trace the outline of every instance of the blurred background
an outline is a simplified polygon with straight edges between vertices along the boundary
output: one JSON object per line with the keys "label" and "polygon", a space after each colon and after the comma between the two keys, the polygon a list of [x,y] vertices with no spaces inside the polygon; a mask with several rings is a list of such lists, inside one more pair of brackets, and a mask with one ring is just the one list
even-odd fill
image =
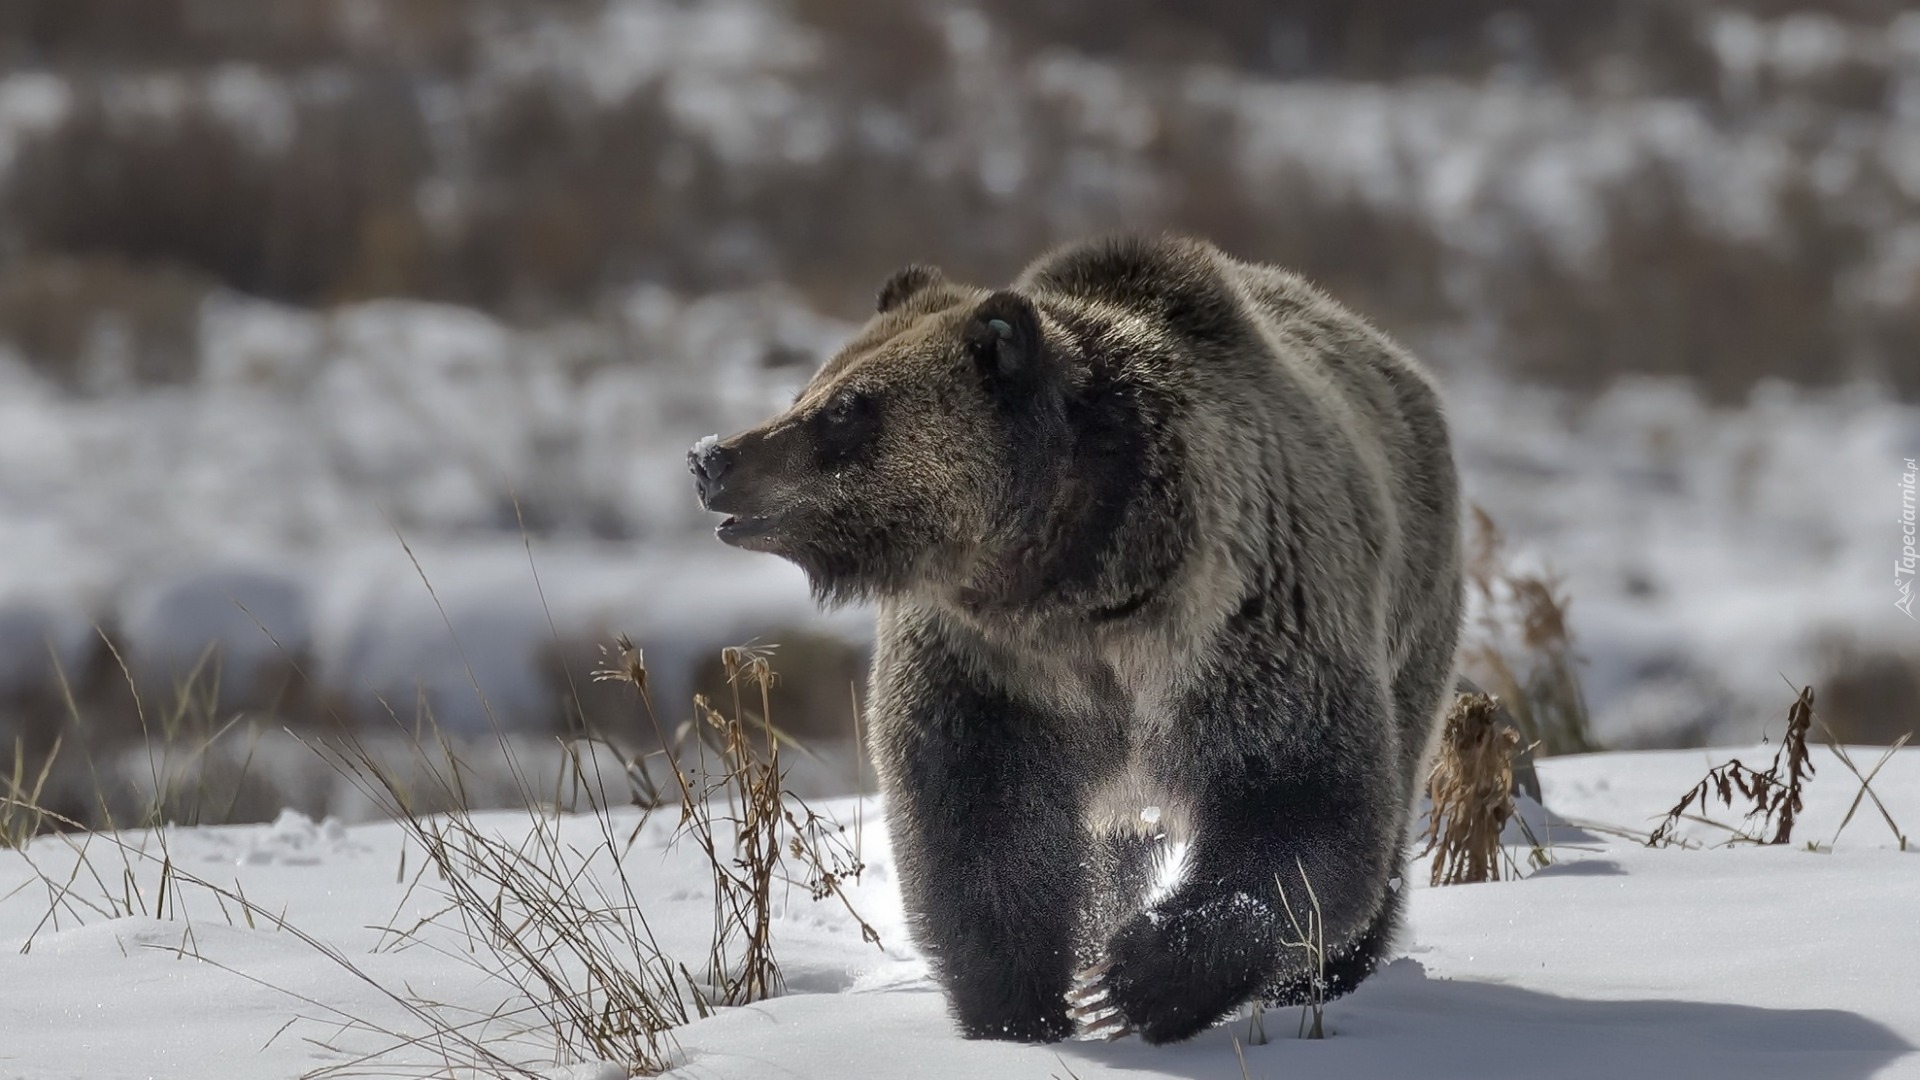
{"label": "blurred background", "polygon": [[[270,817],[280,804],[350,813],[334,779],[287,736],[433,723],[459,735],[502,726],[534,743],[586,727],[642,729],[631,699],[588,679],[617,632],[643,647],[664,721],[686,719],[695,689],[718,693],[720,645],[777,641],[782,722],[816,747],[845,744],[869,614],[816,612],[791,568],[715,544],[683,472],[687,444],[764,417],[863,319],[885,274],[909,260],[998,284],[1050,244],[1113,227],[1195,230],[1239,255],[1298,268],[1404,340],[1443,376],[1477,523],[1471,671],[1572,726],[1546,750],[1747,742],[1779,730],[1792,683],[1816,683],[1825,720],[1847,741],[1888,741],[1913,728],[1920,703],[1920,626],[1895,607],[1905,460],[1920,442],[1920,10],[1901,0],[1108,0],[393,0],[8,0],[0,6],[0,775],[99,777],[153,794],[175,767],[199,778],[202,800],[171,814]],[[820,788],[854,784],[840,756],[806,762]],[[143,733],[184,751],[156,769]]]}

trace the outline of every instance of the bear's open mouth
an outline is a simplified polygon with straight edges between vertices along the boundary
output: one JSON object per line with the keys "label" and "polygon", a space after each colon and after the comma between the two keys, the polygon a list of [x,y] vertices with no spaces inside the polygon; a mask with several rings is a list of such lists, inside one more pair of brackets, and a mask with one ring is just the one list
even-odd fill
{"label": "bear's open mouth", "polygon": [[736,544],[764,534],[772,529],[779,519],[775,516],[728,515],[716,529],[716,536],[725,543]]}

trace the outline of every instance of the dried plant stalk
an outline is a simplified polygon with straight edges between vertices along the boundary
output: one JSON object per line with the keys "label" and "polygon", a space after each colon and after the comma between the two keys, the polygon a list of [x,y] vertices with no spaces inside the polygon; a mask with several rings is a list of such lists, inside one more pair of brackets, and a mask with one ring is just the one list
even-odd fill
{"label": "dried plant stalk", "polygon": [[1498,722],[1498,702],[1486,694],[1459,694],[1446,718],[1438,755],[1429,780],[1431,803],[1426,852],[1434,854],[1431,881],[1435,886],[1500,880],[1501,832],[1515,811],[1512,795],[1513,758],[1519,747],[1519,734]]}
{"label": "dried plant stalk", "polygon": [[[1792,830],[1803,805],[1803,785],[1814,773],[1806,741],[1814,718],[1814,692],[1810,686],[1801,688],[1788,714],[1787,730],[1769,768],[1758,772],[1736,758],[1714,768],[1681,798],[1648,837],[1647,846],[1666,846],[1677,842],[1676,831],[1680,823],[1697,812],[1703,814],[1715,798],[1727,809],[1735,807],[1735,793],[1749,806],[1745,819],[1752,829],[1733,829],[1729,843],[1785,844],[1791,841]],[[1772,839],[1763,839],[1769,824],[1773,827]]]}
{"label": "dried plant stalk", "polygon": [[1473,527],[1464,570],[1478,612],[1462,654],[1467,669],[1502,701],[1525,742],[1543,756],[1590,752],[1600,749],[1590,732],[1590,718],[1578,670],[1581,663],[1568,619],[1569,601],[1560,578],[1549,573],[1537,574],[1517,570],[1508,556],[1505,537],[1485,510],[1476,505],[1469,508]]}
{"label": "dried plant stalk", "polygon": [[[731,708],[719,707],[701,695],[694,699],[701,768],[690,771],[670,757],[680,796],[680,840],[694,843],[709,864],[714,891],[714,932],[709,944],[706,983],[713,989],[712,1004],[745,1005],[779,994],[783,983],[771,941],[775,884],[802,886],[816,901],[835,896],[859,924],[864,939],[879,946],[878,932],[855,912],[843,889],[865,870],[856,846],[846,843],[843,827],[817,813],[786,790],[780,747],[784,737],[773,722],[770,691],[778,676],[771,665],[771,647],[726,648],[721,655],[730,688]],[[644,661],[626,638],[617,641],[617,661],[597,676],[634,683],[646,698]],[[788,858],[801,868],[799,879],[789,875]],[[749,717],[757,703],[758,720]]]}
{"label": "dried plant stalk", "polygon": [[[1311,972],[1308,985],[1307,999],[1304,1003],[1298,1037],[1317,1040],[1326,1038],[1324,1014],[1328,988],[1323,914],[1316,893],[1301,861],[1296,857],[1296,867],[1304,884],[1310,903],[1307,924],[1303,927],[1285,893],[1284,886],[1276,874],[1276,887],[1295,936],[1294,940],[1281,942],[1284,947],[1304,949]],[[1265,1038],[1264,1028],[1256,1011],[1255,1020],[1263,1043]]]}

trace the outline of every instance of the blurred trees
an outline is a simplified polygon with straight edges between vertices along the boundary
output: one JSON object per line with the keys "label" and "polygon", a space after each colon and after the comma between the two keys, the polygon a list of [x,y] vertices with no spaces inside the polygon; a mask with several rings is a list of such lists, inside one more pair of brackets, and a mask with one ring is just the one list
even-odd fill
{"label": "blurred trees", "polygon": [[[522,63],[559,40],[593,48],[622,5],[590,0],[358,3],[349,0],[16,0],[0,8],[0,63],[8,73],[62,77],[68,101],[59,123],[19,131],[0,195],[0,335],[69,375],[104,310],[168,357],[196,288],[222,287],[306,306],[402,295],[466,304],[529,321],[584,311],[637,281],[701,290],[783,279],[838,314],[857,315],[886,271],[910,259],[940,261],[958,276],[1001,281],[1043,247],[1099,228],[1174,228],[1204,232],[1238,254],[1291,264],[1431,352],[1466,328],[1513,371],[1588,388],[1626,371],[1688,375],[1719,397],[1737,397],[1762,376],[1818,383],[1864,372],[1920,394],[1920,272],[1888,278],[1885,246],[1920,219],[1920,186],[1880,169],[1831,180],[1831,138],[1887,138],[1900,85],[1920,85],[1920,59],[1872,49],[1822,64],[1731,70],[1713,42],[1732,28],[1881,32],[1901,13],[1897,0],[1843,0],[1814,8],[1783,0],[1200,0],[1187,4],[982,0],[980,8],[884,0],[746,0],[702,7],[662,0],[625,4],[663,28],[712,19],[713,41],[628,40],[645,77],[611,95],[565,64]],[[1632,101],[1673,103],[1724,128],[1768,133],[1788,160],[1766,237],[1729,233],[1688,196],[1686,161],[1649,160],[1614,175],[1599,198],[1602,240],[1579,260],[1516,213],[1492,236],[1451,235],[1418,198],[1385,199],[1296,165],[1248,167],[1242,94],[1303,79],[1324,86],[1536,86],[1596,110]],[[766,73],[727,67],[707,54],[741,48],[801,57]],[[781,38],[743,45],[725,33]]]}

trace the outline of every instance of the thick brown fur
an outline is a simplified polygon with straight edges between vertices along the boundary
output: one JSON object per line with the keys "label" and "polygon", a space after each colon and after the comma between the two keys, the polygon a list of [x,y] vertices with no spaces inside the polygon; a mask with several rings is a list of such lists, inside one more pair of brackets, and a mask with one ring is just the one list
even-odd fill
{"label": "thick brown fur", "polygon": [[[908,267],[881,289],[879,311],[782,416],[694,455],[704,500],[730,517],[721,538],[796,561],[823,600],[879,603],[871,725],[905,897],[917,934],[967,1035],[1046,1041],[1071,1032],[1064,998],[1077,962],[1101,961],[1107,1002],[1150,1041],[1185,1039],[1254,997],[1295,998],[1308,984],[1305,952],[1284,945],[1312,887],[1322,910],[1332,993],[1348,990],[1384,957],[1396,929],[1403,846],[1416,777],[1452,676],[1461,605],[1456,476],[1437,393],[1419,365],[1374,327],[1287,271],[1235,260],[1203,241],[1117,236],[1043,256],[1004,291],[957,285],[928,267]],[[1176,884],[1148,907],[1143,898],[1161,830],[1189,843]]]}

